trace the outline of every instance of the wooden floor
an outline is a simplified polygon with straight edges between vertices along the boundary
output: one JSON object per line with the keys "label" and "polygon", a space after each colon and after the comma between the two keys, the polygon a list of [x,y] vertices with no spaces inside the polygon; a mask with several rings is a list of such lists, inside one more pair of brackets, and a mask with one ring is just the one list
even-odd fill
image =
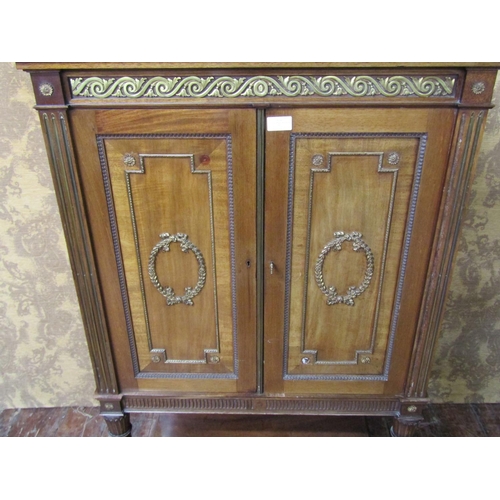
{"label": "wooden floor", "polygon": [[[278,437],[289,436],[328,437],[390,437],[391,418],[381,417],[354,417],[270,416],[141,414],[131,414],[132,436],[141,437],[160,436],[211,437],[242,436],[257,436]],[[44,436],[77,437],[104,437],[108,435],[106,425],[98,413],[98,408],[79,408],[6,409],[0,415],[0,437],[40,437]],[[430,405],[425,414],[426,420],[416,431],[416,436],[424,437],[477,436],[500,436],[500,404],[456,404]]]}

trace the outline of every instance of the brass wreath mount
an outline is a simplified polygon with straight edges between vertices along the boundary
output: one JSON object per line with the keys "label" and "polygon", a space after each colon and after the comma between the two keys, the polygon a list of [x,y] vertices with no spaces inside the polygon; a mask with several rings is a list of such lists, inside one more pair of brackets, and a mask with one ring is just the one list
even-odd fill
{"label": "brass wreath mount", "polygon": [[[201,292],[206,280],[206,267],[204,258],[200,250],[189,240],[188,235],[182,233],[178,233],[174,235],[167,233],[159,234],[161,241],[154,246],[150,255],[148,267],[149,274],[151,281],[156,288],[165,298],[168,306],[179,304],[194,305],[193,298]],[[175,242],[180,244],[182,251],[186,253],[191,250],[194,254],[198,262],[199,267],[198,272],[198,280],[194,288],[190,287],[185,287],[185,294],[177,297],[171,287],[163,287],[160,282],[156,272],[156,260],[157,256],[160,251],[166,252],[170,251],[170,244]]]}
{"label": "brass wreath mount", "polygon": [[[343,304],[354,306],[354,299],[363,293],[369,285],[373,275],[374,269],[374,257],[372,252],[368,245],[362,239],[362,234],[358,232],[345,233],[342,231],[334,232],[334,237],[323,249],[319,255],[315,267],[315,276],[317,284],[320,289],[327,297],[327,305]],[[323,272],[324,259],[332,251],[338,251],[342,250],[342,243],[346,241],[352,241],[353,251],[364,251],[367,265],[362,283],[358,286],[349,286],[346,295],[339,295],[335,286],[326,286],[324,279]]]}

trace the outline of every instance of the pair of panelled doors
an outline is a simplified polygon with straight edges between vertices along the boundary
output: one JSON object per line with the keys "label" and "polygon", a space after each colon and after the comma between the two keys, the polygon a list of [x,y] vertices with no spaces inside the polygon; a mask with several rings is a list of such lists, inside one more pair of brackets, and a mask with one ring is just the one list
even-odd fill
{"label": "pair of panelled doors", "polygon": [[[121,393],[143,391],[174,393],[355,394],[394,395],[402,392],[413,346],[443,183],[454,110],[441,109],[275,109],[257,111],[253,109],[72,110],[70,114],[80,180]],[[265,121],[273,117],[292,117],[279,121],[275,131],[266,130]]]}

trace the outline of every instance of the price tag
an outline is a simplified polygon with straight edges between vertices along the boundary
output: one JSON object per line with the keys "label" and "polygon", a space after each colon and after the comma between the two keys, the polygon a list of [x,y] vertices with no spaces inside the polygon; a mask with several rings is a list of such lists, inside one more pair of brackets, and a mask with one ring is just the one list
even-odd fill
{"label": "price tag", "polygon": [[292,116],[277,116],[275,117],[267,117],[267,131],[292,131]]}

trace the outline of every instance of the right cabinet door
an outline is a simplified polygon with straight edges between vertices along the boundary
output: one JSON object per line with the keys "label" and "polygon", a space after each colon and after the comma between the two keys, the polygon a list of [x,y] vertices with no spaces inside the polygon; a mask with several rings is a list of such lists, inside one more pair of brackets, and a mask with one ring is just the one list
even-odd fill
{"label": "right cabinet door", "polygon": [[402,392],[411,355],[441,198],[455,116],[455,110],[439,109],[285,109],[269,111],[268,116],[292,116],[293,131],[273,131],[266,134],[265,235],[265,260],[269,270],[265,277],[264,308],[265,327],[264,358],[265,392],[269,394],[363,394],[392,396]]}

